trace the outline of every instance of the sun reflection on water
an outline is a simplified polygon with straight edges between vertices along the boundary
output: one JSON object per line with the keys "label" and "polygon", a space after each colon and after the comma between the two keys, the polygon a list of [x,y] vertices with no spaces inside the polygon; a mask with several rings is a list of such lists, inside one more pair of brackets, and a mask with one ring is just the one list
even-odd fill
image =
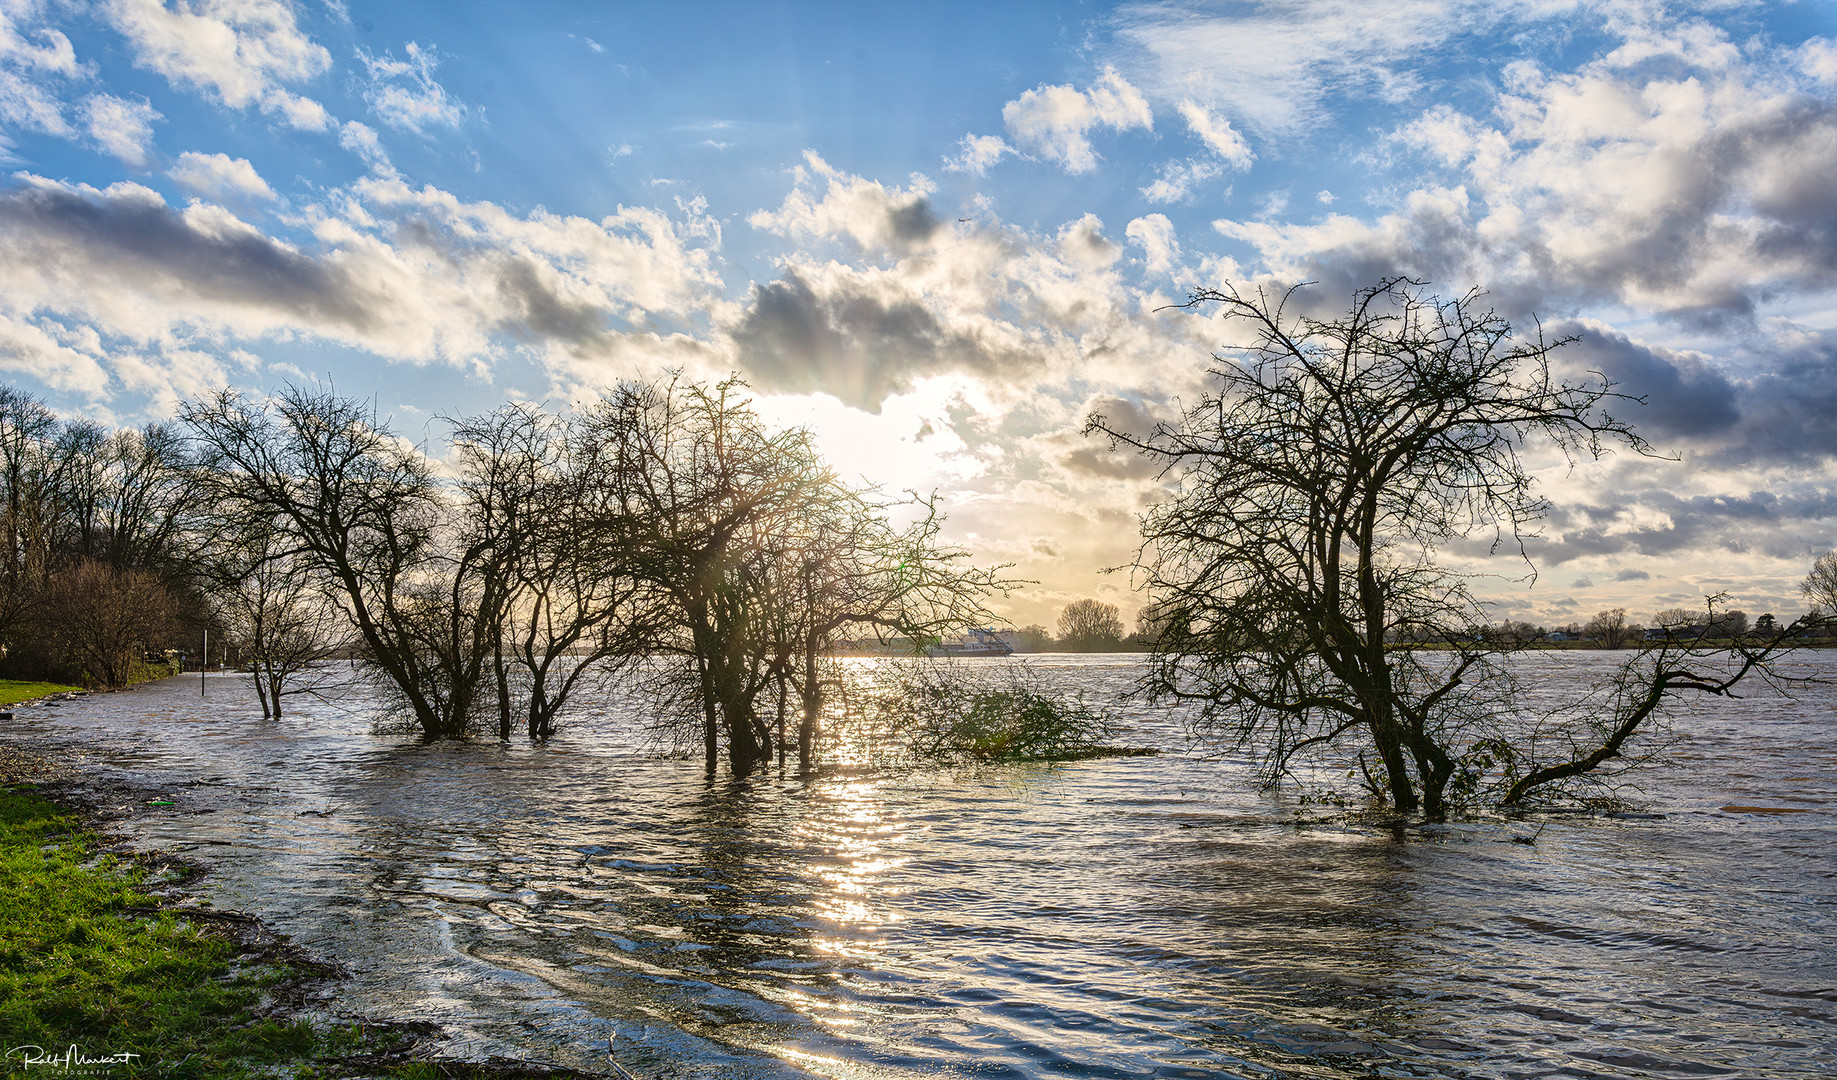
{"label": "sun reflection on water", "polygon": [[863,944],[861,938],[903,918],[892,902],[900,890],[888,888],[885,878],[909,860],[897,852],[911,839],[906,826],[891,813],[879,781],[863,778],[832,783],[823,793],[811,826],[816,847],[810,873],[828,885],[828,893],[815,898],[814,913],[820,918],[845,929],[843,933],[821,935],[818,946],[821,951],[839,955],[854,955]]}

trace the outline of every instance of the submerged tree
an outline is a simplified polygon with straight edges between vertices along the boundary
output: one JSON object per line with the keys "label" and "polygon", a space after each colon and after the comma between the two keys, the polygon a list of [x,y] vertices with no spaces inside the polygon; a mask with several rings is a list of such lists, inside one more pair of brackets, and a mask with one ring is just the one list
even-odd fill
{"label": "submerged tree", "polygon": [[286,697],[320,694],[334,681],[325,661],[349,646],[345,626],[313,564],[269,518],[239,519],[220,513],[209,513],[194,559],[206,595],[221,626],[251,676],[264,718],[280,719]]}
{"label": "submerged tree", "polygon": [[585,427],[527,405],[511,405],[459,425],[454,438],[459,460],[459,513],[477,530],[491,533],[502,550],[506,587],[493,630],[492,670],[497,696],[499,738],[507,738],[520,719],[532,740],[550,738],[570,697],[581,687],[603,687],[608,676],[643,652],[651,635],[620,533],[607,511],[608,460]]}
{"label": "submerged tree", "polygon": [[[1606,381],[1568,382],[1553,375],[1550,355],[1566,342],[1520,337],[1472,293],[1449,302],[1425,295],[1416,281],[1389,279],[1357,293],[1348,314],[1330,321],[1290,315],[1281,302],[1230,290],[1197,292],[1188,306],[1219,305],[1228,320],[1248,327],[1253,343],[1213,367],[1214,388],[1176,419],[1139,436],[1094,415],[1086,428],[1159,461],[1176,495],[1144,515],[1139,570],[1163,620],[1149,691],[1196,703],[1202,730],[1265,750],[1272,780],[1303,752],[1348,741],[1375,756],[1375,780],[1398,811],[1442,815],[1464,750],[1490,731],[1503,683],[1487,680],[1498,646],[1470,634],[1487,619],[1463,575],[1444,564],[1440,554],[1449,543],[1478,537],[1514,547],[1545,512],[1522,454],[1529,439],[1540,438],[1569,455],[1599,456],[1610,442],[1646,448],[1628,426],[1602,410],[1616,396]],[[1440,642],[1441,650],[1391,648],[1399,637]]]}
{"label": "submerged tree", "polygon": [[[993,621],[984,599],[993,592],[1007,593],[1021,583],[1001,577],[1002,567],[978,568],[966,563],[969,552],[941,542],[943,519],[935,498],[883,501],[874,490],[852,487],[833,477],[816,499],[820,510],[803,520],[789,540],[790,557],[784,564],[778,607],[789,649],[787,679],[799,694],[798,754],[801,768],[811,768],[828,689],[834,680],[825,671],[828,655],[843,635],[869,630],[882,639],[932,640],[961,627]],[[892,524],[891,513],[917,510],[916,519],[902,529]]]}
{"label": "submerged tree", "polygon": [[896,504],[842,481],[822,459],[805,429],[769,430],[754,412],[737,379],[709,386],[678,378],[662,384],[625,383],[585,421],[603,462],[596,471],[608,488],[596,497],[591,526],[637,588],[630,605],[644,651],[679,658],[688,690],[673,697],[697,711],[705,763],[713,771],[724,740],[731,770],[739,776],[788,751],[787,712],[796,696],[799,763],[809,768],[823,705],[825,655],[845,628],[869,627],[891,635],[923,637],[988,618],[980,596],[1008,585],[993,572],[963,566],[964,552],[940,544],[941,517],[930,500],[915,500],[919,519],[903,530],[890,523]]}
{"label": "submerged tree", "polygon": [[385,427],[366,405],[328,393],[293,387],[270,403],[254,403],[229,390],[185,405],[180,412],[199,453],[198,481],[219,511],[245,521],[271,520],[285,541],[282,551],[305,561],[353,627],[366,663],[381,675],[425,737],[457,737],[469,731],[508,586],[501,532],[489,521],[475,527],[453,522],[428,462]]}
{"label": "submerged tree", "polygon": [[711,387],[676,379],[663,385],[628,382],[588,414],[587,425],[605,463],[601,518],[594,527],[618,549],[624,569],[644,587],[648,650],[683,658],[695,681],[691,700],[699,710],[705,760],[712,771],[725,735],[731,769],[742,776],[773,756],[771,727],[763,721],[759,702],[770,684],[770,554],[757,541],[786,529],[808,511],[824,473],[806,432],[768,433],[731,382]]}
{"label": "submerged tree", "polygon": [[1786,626],[1771,625],[1762,635],[1730,634],[1720,611],[1726,596],[1709,596],[1704,621],[1691,632],[1671,633],[1642,649],[1585,698],[1550,711],[1513,742],[1495,741],[1502,804],[1520,804],[1536,791],[1598,780],[1597,771],[1617,772],[1641,758],[1629,748],[1632,741],[1662,719],[1665,703],[1686,692],[1733,698],[1744,683],[1754,679],[1780,692],[1790,692],[1792,685],[1816,680],[1782,672],[1776,663],[1804,635],[1831,625],[1831,618],[1815,611]]}

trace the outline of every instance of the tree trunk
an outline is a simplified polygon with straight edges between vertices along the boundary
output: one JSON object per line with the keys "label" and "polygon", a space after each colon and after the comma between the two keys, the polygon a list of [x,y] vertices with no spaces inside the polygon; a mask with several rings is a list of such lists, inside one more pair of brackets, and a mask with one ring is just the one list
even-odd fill
{"label": "tree trunk", "polygon": [[1392,702],[1386,700],[1367,703],[1368,715],[1373,718],[1369,725],[1375,747],[1385,767],[1387,779],[1391,789],[1391,799],[1394,809],[1403,814],[1413,813],[1420,804],[1404,751]]}
{"label": "tree trunk", "polygon": [[704,761],[707,775],[712,778],[718,770],[719,756],[719,721],[713,683],[706,660],[698,656],[696,660],[701,691],[700,696],[703,712]]}
{"label": "tree trunk", "polygon": [[801,692],[802,714],[799,721],[798,734],[800,773],[808,775],[814,766],[814,745],[823,703],[822,689],[818,677],[816,649],[807,646],[804,658],[804,677]]}

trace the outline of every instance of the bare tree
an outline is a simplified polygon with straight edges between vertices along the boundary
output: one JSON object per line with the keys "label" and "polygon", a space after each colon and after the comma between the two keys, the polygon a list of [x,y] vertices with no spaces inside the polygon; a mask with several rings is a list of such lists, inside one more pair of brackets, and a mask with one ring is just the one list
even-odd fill
{"label": "bare tree", "polygon": [[1831,551],[1819,556],[1815,561],[1809,573],[1800,585],[1801,594],[1813,605],[1817,612],[1837,617],[1837,551]]}
{"label": "bare tree", "polygon": [[604,503],[610,487],[602,470],[607,464],[587,430],[527,405],[513,405],[460,425],[454,437],[460,463],[461,506],[468,521],[491,522],[506,552],[507,592],[494,633],[492,668],[498,695],[498,736],[506,739],[520,718],[531,739],[549,739],[570,696],[583,686],[601,686],[616,668],[635,659],[646,631],[638,582],[625,565],[614,511]]}
{"label": "bare tree", "polygon": [[1025,653],[1050,651],[1055,644],[1051,635],[1042,624],[1030,624],[1012,633],[1013,644],[1016,652]]}
{"label": "bare tree", "polygon": [[[1376,782],[1398,811],[1441,816],[1464,750],[1500,710],[1487,676],[1498,646],[1473,641],[1465,630],[1486,620],[1464,577],[1436,558],[1444,543],[1480,536],[1523,551],[1520,538],[1545,512],[1519,451],[1534,436],[1575,455],[1600,455],[1609,441],[1645,446],[1627,426],[1601,411],[1615,396],[1606,382],[1566,383],[1552,374],[1550,357],[1563,341],[1515,338],[1505,320],[1481,308],[1476,293],[1447,302],[1423,295],[1418,282],[1388,279],[1358,292],[1347,315],[1327,321],[1289,315],[1280,302],[1227,290],[1195,293],[1190,306],[1220,306],[1227,320],[1248,328],[1254,343],[1213,367],[1214,389],[1173,421],[1140,436],[1093,415],[1086,428],[1160,461],[1178,494],[1144,515],[1139,577],[1170,612],[1145,689],[1156,695],[1195,702],[1201,731],[1264,751],[1268,779],[1281,778],[1297,754],[1347,742],[1377,757]],[[1430,629],[1447,651],[1390,648],[1394,630]]]}
{"label": "bare tree", "polygon": [[174,428],[156,423],[140,430],[126,429],[110,432],[90,421],[78,420],[66,424],[57,442],[59,503],[57,547],[69,555],[103,561],[118,567],[143,567],[176,578],[185,556],[179,540],[195,501],[183,440]]}
{"label": "bare tree", "polygon": [[[1665,703],[1686,692],[1734,698],[1742,684],[1753,679],[1779,690],[1814,679],[1784,675],[1776,663],[1805,632],[1828,624],[1829,620],[1813,613],[1786,627],[1774,626],[1758,641],[1737,635],[1712,641],[1710,633],[1668,635],[1647,647],[1583,700],[1556,709],[1515,745],[1494,744],[1503,765],[1503,804],[1523,803],[1533,793],[1581,782],[1599,781],[1596,773],[1639,761],[1631,745],[1661,719]],[[1717,625],[1723,596],[1710,597],[1704,624]]]}
{"label": "bare tree", "polygon": [[[817,489],[809,511],[772,543],[781,549],[776,608],[794,665],[788,679],[799,693],[801,710],[798,738],[800,768],[811,769],[824,706],[824,659],[843,635],[869,628],[881,636],[921,641],[994,619],[983,600],[990,593],[1007,593],[1022,583],[1000,577],[1004,567],[978,568],[967,564],[968,551],[941,543],[942,518],[935,497],[883,502],[872,489],[853,488],[832,477]],[[916,521],[901,530],[890,522],[892,511],[919,509]]]}
{"label": "bare tree", "polygon": [[1686,636],[1693,626],[1701,626],[1706,624],[1707,616],[1701,611],[1679,607],[1674,607],[1655,611],[1653,615],[1653,625],[1673,636]]}
{"label": "bare tree", "polygon": [[1142,645],[1152,647],[1159,639],[1167,621],[1167,613],[1158,605],[1152,602],[1145,605],[1137,612],[1132,639]]}
{"label": "bare tree", "polygon": [[0,546],[0,637],[10,654],[17,654],[22,643],[15,636],[36,605],[42,602],[53,564],[62,475],[56,448],[62,426],[55,415],[36,399],[12,388],[0,386]]}
{"label": "bare tree", "polygon": [[1116,605],[1088,598],[1073,602],[1063,609],[1058,620],[1060,645],[1072,651],[1103,651],[1120,647],[1124,627]]}
{"label": "bare tree", "polygon": [[45,622],[45,630],[63,663],[85,684],[113,689],[132,683],[137,662],[143,660],[149,646],[168,630],[176,609],[170,591],[152,572],[136,568],[121,568],[85,558],[55,574],[49,590],[50,605],[58,614]]}
{"label": "bare tree", "polygon": [[216,505],[243,519],[271,518],[295,552],[319,575],[360,641],[367,664],[381,675],[426,738],[458,737],[467,734],[493,648],[509,578],[502,566],[508,555],[498,522],[455,523],[426,462],[358,402],[294,386],[270,403],[256,405],[230,390],[185,405],[180,413],[199,451],[201,481]]}
{"label": "bare tree", "polygon": [[349,647],[347,629],[311,559],[297,549],[271,519],[239,520],[213,513],[194,558],[208,598],[228,641],[234,643],[249,672],[265,718],[280,719],[287,696],[319,695],[338,680],[325,661]]}
{"label": "bare tree", "polygon": [[1629,622],[1624,607],[1602,611],[1593,616],[1582,630],[1583,634],[1596,640],[1606,649],[1621,649],[1633,639],[1638,629]]}
{"label": "bare tree", "polygon": [[[662,384],[628,383],[588,415],[587,426],[604,461],[597,472],[609,486],[588,516],[604,549],[617,552],[621,573],[633,580],[631,649],[677,656],[693,690],[672,700],[693,703],[699,715],[705,763],[714,770],[724,737],[731,770],[739,776],[788,751],[787,718],[796,695],[800,764],[810,768],[824,705],[826,654],[846,630],[921,637],[990,617],[980,596],[1011,585],[994,572],[964,566],[965,552],[940,543],[941,517],[933,500],[890,501],[842,482],[822,460],[806,430],[768,431],[753,411],[737,379],[708,387],[678,378]],[[890,524],[890,512],[901,505],[919,510],[915,523],[903,529]]]}
{"label": "bare tree", "polygon": [[675,378],[662,386],[627,382],[587,415],[587,426],[606,462],[602,518],[596,526],[617,545],[625,568],[642,587],[648,650],[683,657],[695,679],[705,762],[712,773],[725,735],[732,772],[743,776],[773,756],[772,732],[759,713],[760,697],[774,680],[773,662],[761,628],[772,598],[759,544],[748,542],[812,510],[815,492],[825,477],[807,432],[767,432],[733,380],[710,387]]}

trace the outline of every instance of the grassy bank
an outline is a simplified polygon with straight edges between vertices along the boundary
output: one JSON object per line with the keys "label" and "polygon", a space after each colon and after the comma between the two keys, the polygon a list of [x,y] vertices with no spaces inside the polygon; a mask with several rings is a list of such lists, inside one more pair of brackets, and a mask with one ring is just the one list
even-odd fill
{"label": "grassy bank", "polygon": [[[264,1066],[301,1061],[354,1048],[357,1035],[260,1014],[266,991],[301,974],[284,963],[243,953],[238,941],[176,917],[145,891],[147,872],[98,853],[99,841],[56,807],[26,789],[0,789],[0,1031],[6,1032],[6,1072],[59,1073],[53,1059],[32,1065],[27,1047],[41,1047],[46,1055],[80,1055],[64,1072],[82,1075],[192,1077],[248,1076]],[[81,1063],[108,1058],[107,1066]]]}
{"label": "grassy bank", "polygon": [[327,975],[244,916],[193,908],[175,911],[161,894],[193,872],[182,865],[159,865],[120,859],[104,850],[105,841],[19,779],[54,776],[62,767],[38,756],[0,747],[0,1056],[0,1077],[221,1078],[285,1077],[300,1080],[358,1076],[422,1080],[596,1080],[602,1075],[510,1059],[469,1062],[417,1055],[414,1035],[427,1033],[426,1025],[312,1023],[293,1014],[303,988]]}
{"label": "grassy bank", "polygon": [[0,680],[0,708],[61,693],[80,692],[80,688],[56,683],[12,680]]}

